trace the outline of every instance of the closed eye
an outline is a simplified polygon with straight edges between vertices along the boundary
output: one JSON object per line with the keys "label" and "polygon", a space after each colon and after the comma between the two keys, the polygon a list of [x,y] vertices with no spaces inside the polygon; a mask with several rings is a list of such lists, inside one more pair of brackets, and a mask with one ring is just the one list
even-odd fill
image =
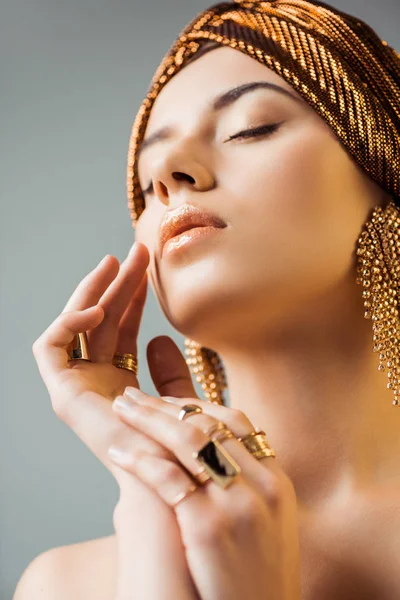
{"label": "closed eye", "polygon": [[[271,134],[277,130],[282,124],[282,121],[277,123],[267,124],[257,127],[251,128],[244,130],[240,131],[233,135],[228,137],[226,141],[230,141],[235,139],[239,139],[248,138]],[[153,192],[153,182],[151,181],[148,187],[142,192],[144,196]]]}
{"label": "closed eye", "polygon": [[257,127],[251,128],[244,130],[240,131],[233,135],[228,137],[226,141],[228,141],[239,138],[244,138],[260,136],[266,134],[270,134],[277,130],[283,122],[267,124]]}

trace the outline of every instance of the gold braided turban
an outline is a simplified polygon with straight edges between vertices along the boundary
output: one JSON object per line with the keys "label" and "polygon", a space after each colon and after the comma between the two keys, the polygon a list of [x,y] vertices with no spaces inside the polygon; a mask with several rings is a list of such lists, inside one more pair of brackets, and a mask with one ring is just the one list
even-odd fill
{"label": "gold braided turban", "polygon": [[[163,86],[201,50],[204,43],[235,48],[270,68],[286,80],[316,111],[329,125],[347,150],[367,174],[392,196],[396,204],[400,205],[400,55],[383,40],[366,23],[327,4],[316,0],[282,0],[249,2],[238,0],[219,3],[202,12],[186,26],[162,60],[152,79],[146,96],[141,105],[134,122],[129,145],[127,172],[128,205],[134,226],[145,206],[136,168],[137,151],[144,135],[152,105]],[[196,372],[208,399],[221,403],[220,391],[225,384],[222,368],[217,354],[186,339],[187,354],[192,354]]]}

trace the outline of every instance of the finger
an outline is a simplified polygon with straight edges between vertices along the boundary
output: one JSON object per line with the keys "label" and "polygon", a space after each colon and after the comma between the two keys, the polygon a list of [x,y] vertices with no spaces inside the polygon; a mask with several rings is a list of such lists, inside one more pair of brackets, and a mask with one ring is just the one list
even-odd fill
{"label": "finger", "polygon": [[116,346],[116,351],[123,353],[130,353],[136,356],[138,351],[137,346],[137,339],[147,294],[148,286],[148,277],[146,271],[143,278],[124,313],[120,321]]}
{"label": "finger", "polygon": [[[135,402],[163,412],[171,416],[177,420],[182,407],[187,404],[197,404],[202,408],[202,412],[190,415],[190,423],[201,429],[202,432],[206,432],[210,426],[218,422],[223,422],[234,435],[237,438],[242,438],[255,430],[254,426],[247,416],[242,411],[211,403],[200,403],[192,398],[181,398],[167,397],[157,398],[146,393],[134,387],[129,386],[125,389],[123,398],[126,398]],[[276,457],[269,456],[256,459],[261,466],[267,468],[270,473],[280,474],[283,468],[276,462]],[[271,482],[268,478],[262,480],[262,485],[266,484],[266,490],[269,491]],[[239,442],[248,454],[252,462],[254,459],[249,451],[243,443]],[[114,408],[118,413],[118,402]],[[253,476],[252,469],[249,476],[251,480]],[[258,481],[258,474],[256,471],[255,476]]]}
{"label": "finger", "polygon": [[[180,421],[175,417],[148,405],[130,401],[124,396],[117,396],[113,403],[112,408],[120,417],[123,421],[148,436],[174,454],[190,473],[194,475],[202,469],[202,463],[193,455],[200,450],[210,442],[210,438],[207,434],[187,420]],[[256,490],[264,496],[268,496],[273,487],[273,480],[269,473],[235,436],[222,440],[221,444],[239,466],[242,472],[237,478],[240,489],[251,483]],[[213,419],[216,425],[217,420]]]}
{"label": "finger", "polygon": [[159,398],[150,395],[135,387],[127,386],[124,391],[124,397],[137,403],[143,404],[164,412],[178,419],[179,414],[182,407],[188,404],[193,404],[197,405],[202,409],[201,413],[190,414],[190,418],[191,422],[204,431],[213,424],[218,421],[223,422],[234,434],[237,438],[241,438],[254,431],[254,426],[245,414],[230,408],[200,401],[193,397],[177,398],[166,396]]}
{"label": "finger", "polygon": [[77,334],[96,327],[102,320],[104,316],[103,310],[97,305],[81,311],[62,312],[34,343],[32,349],[39,368],[40,373],[46,384],[49,384],[51,378],[57,376],[63,370],[67,368],[68,358],[67,347],[73,340]]}
{"label": "finger", "polygon": [[136,292],[141,282],[149,262],[149,253],[145,244],[136,243],[121,266],[118,277],[112,282],[99,301],[99,305],[104,309],[105,316],[100,326],[92,333],[90,346],[94,361],[99,362],[111,362],[114,353],[116,349],[116,345],[120,320],[133,296]]}
{"label": "finger", "polygon": [[170,337],[163,335],[152,339],[147,346],[147,358],[150,374],[153,382],[160,396],[189,397],[198,399],[203,402],[198,396],[193,384],[190,371],[184,357],[175,343]]}
{"label": "finger", "polygon": [[[242,410],[215,404],[214,403],[205,402],[199,405],[204,412],[196,414],[190,416],[195,425],[199,424],[204,431],[203,425],[200,421],[205,413],[226,424],[229,429],[234,433],[237,438],[242,438],[255,430],[254,425]],[[159,399],[148,395],[134,387],[129,386],[125,389],[124,393],[128,398],[132,398],[136,401],[148,403],[156,408],[166,411],[166,406],[176,405],[177,409],[169,409],[168,413],[173,415],[177,418],[181,408],[187,404],[196,404],[191,397],[179,398],[172,396],[163,396]],[[276,456],[268,456],[258,459],[259,463],[266,466],[272,472],[279,475],[284,471],[279,460]],[[166,405],[160,402],[166,402]]]}
{"label": "finger", "polygon": [[203,502],[202,507],[204,510],[210,501],[204,489],[197,485],[194,480],[182,465],[176,462],[170,461],[153,454],[149,454],[138,449],[127,451],[119,446],[111,446],[108,451],[109,458],[116,464],[137,476],[145,483],[151,487],[171,508],[175,508],[181,500],[182,493],[189,494],[195,492],[202,496]]}
{"label": "finger", "polygon": [[62,312],[82,310],[97,304],[99,300],[105,291],[118,274],[119,270],[119,263],[115,256],[106,255],[95,268],[82,279],[69,299]]}

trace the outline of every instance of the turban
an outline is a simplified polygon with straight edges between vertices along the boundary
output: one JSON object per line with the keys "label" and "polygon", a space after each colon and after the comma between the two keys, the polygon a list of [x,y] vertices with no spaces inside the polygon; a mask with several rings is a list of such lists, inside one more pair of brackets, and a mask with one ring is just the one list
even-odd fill
{"label": "turban", "polygon": [[228,46],[248,55],[271,69],[285,79],[315,110],[327,122],[345,148],[367,174],[392,196],[396,204],[400,208],[400,55],[368,25],[359,19],[318,0],[283,0],[250,2],[238,1],[217,3],[201,13],[186,26],[162,60],[154,75],[134,121],[129,143],[127,166],[127,184],[128,206],[134,227],[145,205],[137,171],[137,157],[153,103],[163,86],[201,50],[205,43],[217,46]]}

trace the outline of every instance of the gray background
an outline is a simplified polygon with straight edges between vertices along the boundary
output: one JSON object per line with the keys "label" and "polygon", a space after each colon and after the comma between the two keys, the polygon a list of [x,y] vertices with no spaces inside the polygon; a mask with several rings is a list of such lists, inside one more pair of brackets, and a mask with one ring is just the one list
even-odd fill
{"label": "gray background", "polygon": [[[202,0],[63,0],[15,0],[0,3],[1,119],[0,154],[1,254],[0,326],[1,330],[0,479],[0,600],[11,600],[18,578],[34,556],[50,548],[112,534],[112,512],[119,496],[113,477],[66,425],[57,418],[31,352],[32,343],[57,316],[80,279],[108,252],[123,260],[134,238],[125,197],[126,156],[132,121],[160,59],[189,20],[213,3]],[[330,3],[367,21],[391,45],[400,50],[398,0],[334,0]],[[149,340],[160,334],[169,334],[183,350],[183,337],[170,327],[150,289],[139,340],[139,360],[141,364],[141,387],[149,393],[156,394],[147,369],[144,351]]]}

